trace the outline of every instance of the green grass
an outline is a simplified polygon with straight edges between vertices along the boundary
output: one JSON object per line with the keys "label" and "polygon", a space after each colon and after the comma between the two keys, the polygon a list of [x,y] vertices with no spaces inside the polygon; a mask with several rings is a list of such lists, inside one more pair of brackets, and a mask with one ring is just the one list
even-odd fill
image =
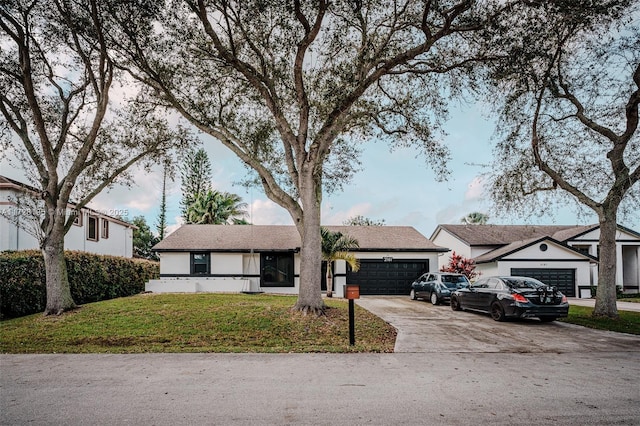
{"label": "green grass", "polygon": [[392,326],[356,305],[355,313],[355,346],[349,346],[348,301],[337,299],[327,300],[327,315],[322,317],[306,316],[291,310],[296,300],[294,296],[225,294],[184,294],[160,295],[147,294],[84,305],[78,309],[59,316],[45,317],[39,314],[0,322],[0,353],[136,353],[159,352],[259,352],[277,353],[296,352],[392,352],[395,343],[396,331]]}
{"label": "green grass", "polygon": [[570,305],[568,317],[559,319],[559,321],[575,324],[595,329],[605,330],[640,335],[640,312],[624,311],[618,311],[619,315],[619,319],[615,320],[606,318],[596,318],[592,316],[593,308],[589,307]]}

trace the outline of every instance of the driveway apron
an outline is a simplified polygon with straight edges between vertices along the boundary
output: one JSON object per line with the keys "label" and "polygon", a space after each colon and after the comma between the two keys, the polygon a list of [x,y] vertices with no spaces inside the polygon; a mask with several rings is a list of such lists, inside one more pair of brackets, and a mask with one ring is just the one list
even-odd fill
{"label": "driveway apron", "polygon": [[[536,319],[511,320],[504,322],[496,322],[485,314],[464,311],[455,313],[449,306],[435,305],[422,300],[411,301],[408,296],[365,296],[357,300],[357,304],[383,319],[395,327],[398,333],[395,346],[395,353],[490,353],[494,352],[511,353],[563,353],[588,351],[593,352],[640,352],[640,336],[591,329],[561,322],[543,323]],[[355,323],[357,340],[358,319],[356,315]]]}

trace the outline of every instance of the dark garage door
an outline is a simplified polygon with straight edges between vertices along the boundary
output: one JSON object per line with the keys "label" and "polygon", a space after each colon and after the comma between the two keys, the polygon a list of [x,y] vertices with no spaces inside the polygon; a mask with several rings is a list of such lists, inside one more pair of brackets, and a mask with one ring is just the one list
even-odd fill
{"label": "dark garage door", "polygon": [[575,269],[551,269],[511,268],[511,276],[528,276],[539,280],[549,285],[554,286],[559,289],[562,293],[568,297],[575,297]]}
{"label": "dark garage door", "polygon": [[406,260],[389,262],[365,260],[360,260],[360,268],[358,272],[347,271],[347,284],[356,284],[360,286],[360,294],[365,295],[409,295],[411,283],[422,273],[428,271],[429,263],[427,259],[412,261]]}

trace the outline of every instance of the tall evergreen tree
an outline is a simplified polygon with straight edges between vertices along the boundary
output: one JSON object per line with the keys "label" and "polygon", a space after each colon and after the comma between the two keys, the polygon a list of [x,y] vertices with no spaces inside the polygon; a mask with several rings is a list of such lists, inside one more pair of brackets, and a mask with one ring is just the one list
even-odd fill
{"label": "tall evergreen tree", "polygon": [[186,223],[190,223],[188,219],[188,209],[194,203],[198,196],[206,194],[211,188],[212,170],[208,155],[204,149],[194,149],[188,152],[181,167],[181,174],[182,182],[181,186],[182,192],[182,198],[180,203],[181,209],[181,214]]}
{"label": "tall evergreen tree", "polygon": [[166,226],[167,228],[166,215],[166,187],[168,168],[166,164],[163,171],[163,179],[161,200],[160,209],[156,225],[156,228],[159,240],[163,240],[165,236]]}

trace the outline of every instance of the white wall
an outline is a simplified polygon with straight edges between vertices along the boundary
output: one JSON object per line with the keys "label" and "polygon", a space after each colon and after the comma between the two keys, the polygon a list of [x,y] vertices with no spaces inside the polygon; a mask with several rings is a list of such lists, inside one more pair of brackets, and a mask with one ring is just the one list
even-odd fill
{"label": "white wall", "polygon": [[[32,235],[23,229],[16,227],[16,225],[4,217],[0,216],[0,251],[10,250],[14,251],[16,250],[39,249],[39,241]],[[0,208],[4,208],[6,206],[0,206]]]}
{"label": "white wall", "polygon": [[229,254],[216,252],[211,254],[211,274],[235,274],[240,275],[244,274],[243,263],[243,253],[231,253]]}
{"label": "white wall", "polygon": [[[637,247],[640,251],[640,239],[636,236],[622,230],[618,229],[616,233],[616,255],[617,259],[616,266],[616,286],[623,286],[625,281],[629,277],[640,276],[637,263],[633,266],[633,255],[629,255],[629,247]],[[570,246],[584,246],[588,245],[590,248],[589,254],[597,257],[597,248],[599,243],[600,229],[598,228],[588,233],[580,236],[567,242]],[[593,285],[597,285],[598,281],[598,268],[596,267],[591,270],[591,281]]]}
{"label": "white wall", "polygon": [[[88,214],[85,210],[83,214],[82,226],[72,226],[65,236],[64,244],[65,250],[78,250],[96,254],[129,257],[133,257],[133,228],[121,224],[103,215],[98,215],[99,237],[98,242],[87,240]],[[0,210],[12,213],[14,219],[10,220],[0,215],[0,251],[9,250],[20,250],[39,249],[39,240],[23,228],[27,226],[34,227],[33,223],[27,223],[19,228],[14,221],[23,219],[28,220],[28,214],[20,212],[12,201],[19,196],[25,196],[22,192],[9,188],[0,188]],[[101,238],[100,230],[104,219],[109,220],[109,238]]]}
{"label": "white wall", "polygon": [[190,274],[190,253],[186,252],[163,252],[159,253],[160,263],[160,274],[163,275],[186,274]]}
{"label": "white wall", "polygon": [[[294,254],[294,270],[295,278],[293,287],[260,287],[260,253],[225,253],[211,252],[211,274],[221,274],[236,275],[229,277],[162,277],[158,280],[152,280],[145,287],[146,291],[161,292],[241,291],[263,291],[276,294],[299,294],[300,254]],[[190,252],[161,252],[160,257],[160,275],[190,275]],[[380,260],[384,257],[392,257],[396,260],[408,260],[423,259],[428,260],[432,271],[438,264],[438,253],[428,252],[405,253],[391,252],[356,253],[358,259],[373,259]],[[334,290],[336,297],[342,297],[343,287],[346,283],[346,262],[337,260],[334,271]]]}
{"label": "white wall", "polygon": [[[87,212],[83,212],[82,226],[73,225],[70,229],[65,237],[65,250],[76,250],[103,255],[133,257],[133,229],[102,216],[92,216],[98,218],[98,241],[88,240],[88,219],[89,215]],[[109,229],[108,238],[102,238],[102,224],[104,220],[109,220]]]}
{"label": "white wall", "polygon": [[450,251],[439,256],[436,264],[429,266],[433,271],[436,266],[438,270],[448,264],[453,251],[467,258],[471,258],[472,256],[470,247],[456,237],[443,229],[440,230],[432,241],[435,245],[449,249]]}

